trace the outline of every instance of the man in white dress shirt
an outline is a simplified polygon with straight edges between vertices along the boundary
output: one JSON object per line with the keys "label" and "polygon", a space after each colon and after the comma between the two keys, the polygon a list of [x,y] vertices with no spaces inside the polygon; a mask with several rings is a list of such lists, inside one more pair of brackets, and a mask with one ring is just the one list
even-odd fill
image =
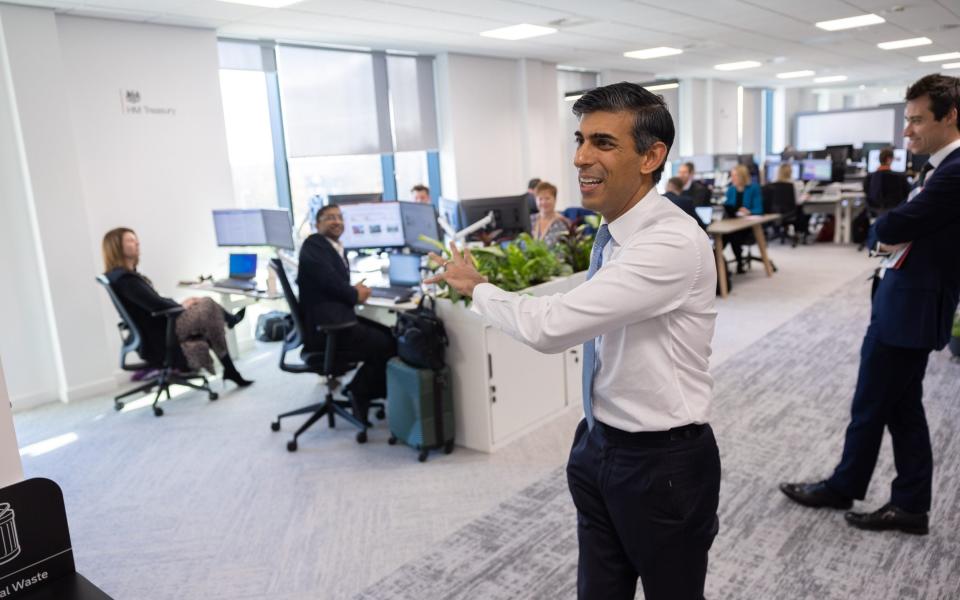
{"label": "man in white dress shirt", "polygon": [[445,267],[431,281],[443,281],[473,299],[473,308],[495,326],[539,351],[555,354],[577,344],[584,344],[584,418],[577,429],[567,468],[569,487],[578,512],[578,596],[582,599],[633,599],[639,577],[647,600],[703,599],[708,551],[718,530],[717,512],[721,465],[713,432],[707,422],[713,384],[708,368],[715,318],[716,272],[709,240],[697,223],[654,189],[674,137],[674,124],[662,99],[637,85],[624,82],[591,90],[576,102],[572,110],[580,118],[575,159],[584,206],[604,216],[594,247],[587,281],[566,294],[538,297],[505,292],[489,283],[475,269],[468,249],[462,254],[451,244],[452,260],[432,257]]}

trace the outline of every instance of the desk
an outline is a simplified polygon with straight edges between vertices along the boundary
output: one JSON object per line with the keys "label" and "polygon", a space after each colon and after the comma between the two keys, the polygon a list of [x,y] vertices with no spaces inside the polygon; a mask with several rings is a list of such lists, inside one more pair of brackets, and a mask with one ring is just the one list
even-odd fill
{"label": "desk", "polygon": [[[847,191],[839,194],[821,195],[807,195],[799,205],[805,209],[813,208],[815,213],[818,206],[825,212],[832,211],[835,219],[834,238],[834,244],[846,244],[852,242],[852,222],[854,215],[854,207],[860,204],[865,196],[863,192],[855,191]],[[804,210],[809,214],[810,210]]]}
{"label": "desk", "polygon": [[724,248],[723,236],[747,229],[752,228],[759,248],[768,278],[773,275],[773,268],[768,256],[765,236],[763,230],[763,225],[776,221],[781,218],[781,214],[769,214],[725,219],[712,223],[707,229],[707,233],[714,237],[714,246],[720,292],[722,299],[728,296],[726,261],[723,252]]}
{"label": "desk", "polygon": [[[232,313],[238,309],[255,303],[261,300],[276,300],[284,297],[282,292],[271,292],[256,290],[242,290],[215,286],[209,281],[198,283],[178,283],[178,288],[199,292],[219,295],[219,304],[228,311]],[[237,359],[239,355],[239,349],[235,329],[226,329],[226,339],[229,353],[233,359]]]}

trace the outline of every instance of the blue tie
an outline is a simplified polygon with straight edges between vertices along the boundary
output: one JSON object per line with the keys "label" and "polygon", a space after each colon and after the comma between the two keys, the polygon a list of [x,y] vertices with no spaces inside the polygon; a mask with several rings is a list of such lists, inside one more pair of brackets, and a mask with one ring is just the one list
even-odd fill
{"label": "blue tie", "polygon": [[[592,408],[592,389],[594,374],[596,367],[596,350],[595,346],[596,338],[583,343],[583,358],[582,381],[584,412],[588,427],[592,430],[594,423]],[[591,260],[586,279],[590,280],[602,265],[603,259],[602,255],[604,248],[611,238],[607,225],[603,224],[600,228],[595,238],[591,256]]]}

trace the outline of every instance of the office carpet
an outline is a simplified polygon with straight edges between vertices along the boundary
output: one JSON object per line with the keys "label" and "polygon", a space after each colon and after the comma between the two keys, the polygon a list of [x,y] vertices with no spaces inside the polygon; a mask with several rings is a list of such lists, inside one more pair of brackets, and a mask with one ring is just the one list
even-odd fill
{"label": "office carpet", "polygon": [[[927,537],[857,531],[845,525],[841,511],[812,510],[790,503],[776,488],[782,480],[816,480],[828,475],[839,456],[858,364],[858,350],[868,316],[867,285],[858,277],[716,368],[716,392],[712,421],[719,443],[723,466],[720,506],[720,531],[711,553],[706,597],[714,599],[960,599],[960,436],[960,365],[945,352],[932,354],[925,381],[925,403],[935,455],[934,503],[931,513],[932,533]],[[564,471],[561,467],[447,538],[431,552],[407,564],[355,597],[359,600],[429,599],[550,599],[575,597],[577,548],[574,509],[567,489]],[[890,445],[887,436],[867,499],[854,507],[871,510],[885,503],[894,473]]]}

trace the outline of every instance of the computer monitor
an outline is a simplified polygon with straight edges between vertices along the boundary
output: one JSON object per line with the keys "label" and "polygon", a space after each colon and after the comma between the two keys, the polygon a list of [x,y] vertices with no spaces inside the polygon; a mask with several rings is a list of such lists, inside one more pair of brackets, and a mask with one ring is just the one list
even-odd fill
{"label": "computer monitor", "polygon": [[739,154],[738,157],[738,163],[748,167],[756,163],[755,158],[753,154]]}
{"label": "computer monitor", "polygon": [[713,210],[713,206],[701,206],[699,207],[695,207],[694,209],[699,219],[705,226],[709,226],[712,222]]}
{"label": "computer monitor", "polygon": [[438,223],[436,210],[431,204],[410,202],[399,202],[405,245],[415,252],[423,254],[438,250],[435,246],[420,239],[422,235],[442,242]]}
{"label": "computer monitor", "polygon": [[525,196],[508,196],[487,198],[465,199],[460,201],[460,213],[462,225],[466,227],[480,220],[492,211],[494,215],[494,219],[488,229],[499,229],[508,234],[517,234],[530,231],[530,217]]}
{"label": "computer monitor", "polygon": [[363,204],[347,204],[340,207],[344,222],[344,232],[339,241],[345,249],[359,249],[400,247],[404,246],[404,235],[400,210],[400,202],[378,202]]}
{"label": "computer monitor", "polygon": [[441,197],[439,200],[439,215],[443,217],[455,231],[461,230],[465,225],[461,223],[460,216],[459,200]]}
{"label": "computer monitor", "polygon": [[[891,170],[899,172],[905,172],[907,165],[907,151],[904,149],[893,149],[894,156],[891,166]],[[880,149],[874,149],[869,152],[868,157],[867,171],[870,173],[876,172],[880,165]]]}
{"label": "computer monitor", "polygon": [[832,181],[832,161],[828,159],[804,159],[802,162],[802,171],[801,176],[804,181],[809,181],[813,180],[820,181]]}
{"label": "computer monitor", "polygon": [[852,157],[854,153],[854,146],[851,144],[845,144],[843,145],[830,145],[826,147],[826,151],[834,163],[844,164],[847,159]]}
{"label": "computer monitor", "polygon": [[295,248],[292,232],[292,224],[290,212],[285,209],[261,209],[261,215],[263,220],[266,240],[266,245],[291,250]]}
{"label": "computer monitor", "polygon": [[715,165],[713,155],[706,154],[704,155],[697,155],[681,158],[681,162],[692,162],[694,165],[695,172],[699,174],[706,174],[714,171]]}
{"label": "computer monitor", "polygon": [[736,154],[718,154],[715,158],[715,170],[723,172],[727,172],[731,170],[739,164],[739,156]]}
{"label": "computer monitor", "polygon": [[830,158],[830,154],[826,149],[813,151],[808,152],[807,158],[812,159],[823,159]]}
{"label": "computer monitor", "polygon": [[217,244],[222,247],[239,246],[271,246],[289,249],[294,249],[289,212],[282,209],[219,209],[212,211]]}
{"label": "computer monitor", "polygon": [[420,270],[421,258],[419,254],[405,254],[395,253],[390,255],[388,275],[390,285],[396,287],[416,287],[420,285],[421,281],[421,274]]}
{"label": "computer monitor", "polygon": [[382,193],[359,193],[357,194],[340,194],[334,195],[332,194],[328,196],[328,204],[334,204],[341,205],[350,204],[373,203],[382,202],[383,198]]}
{"label": "computer monitor", "polygon": [[257,264],[257,255],[250,253],[231,253],[229,257],[229,277],[233,279],[252,279],[256,276]]}

